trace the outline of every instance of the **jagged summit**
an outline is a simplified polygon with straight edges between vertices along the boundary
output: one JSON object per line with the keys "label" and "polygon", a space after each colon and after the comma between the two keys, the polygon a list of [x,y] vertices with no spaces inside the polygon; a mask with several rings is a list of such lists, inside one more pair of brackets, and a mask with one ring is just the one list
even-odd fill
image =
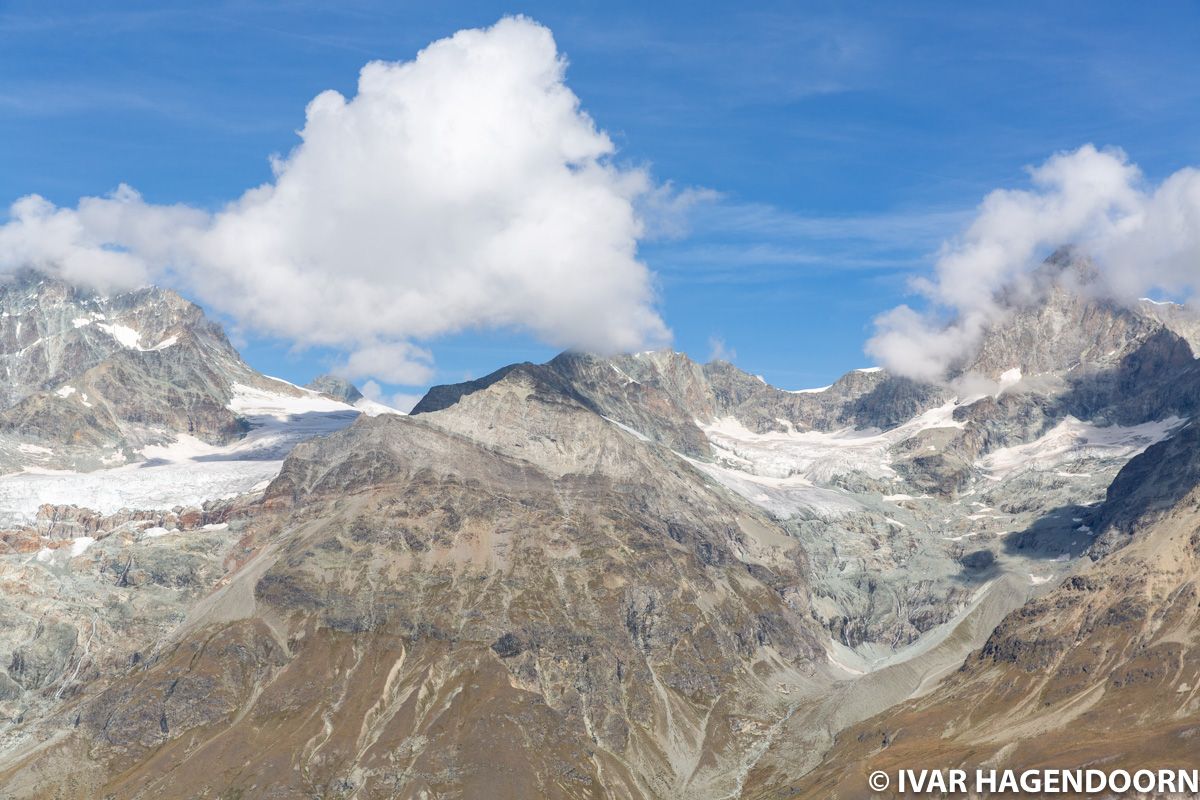
{"label": "jagged summit", "polygon": [[953,370],[951,378],[973,375],[1003,381],[1012,376],[1099,372],[1113,368],[1164,330],[1186,342],[1194,351],[1195,335],[1200,329],[1200,317],[1182,308],[1141,302],[1129,306],[1108,297],[1097,267],[1077,249],[1065,247],[1055,252],[1031,273],[1004,290],[997,298],[998,319],[986,332],[971,358]]}
{"label": "jagged summit", "polygon": [[308,383],[305,388],[315,391],[336,400],[352,404],[365,398],[362,392],[354,385],[343,377],[327,374],[322,374]]}
{"label": "jagged summit", "polygon": [[[130,446],[134,448],[182,433],[210,443],[229,442],[245,433],[245,423],[229,407],[236,385],[265,386],[270,383],[243,362],[218,324],[207,319],[201,309],[173,292],[152,287],[110,295],[80,289],[48,275],[25,270],[0,283],[0,364],[6,377],[0,397],[0,468],[14,461],[5,455],[5,440],[56,450],[58,465],[99,466],[101,459]],[[292,392],[281,383],[278,391]]]}
{"label": "jagged summit", "polygon": [[57,389],[65,380],[78,376],[114,357],[150,362],[188,349],[205,358],[211,369],[250,374],[219,325],[205,318],[202,309],[169,290],[149,287],[108,296],[74,286],[56,278],[31,270],[23,270],[0,282],[0,360],[6,379],[0,390],[0,407],[9,408],[35,392]]}
{"label": "jagged summit", "polygon": [[831,431],[848,427],[889,429],[946,400],[945,389],[892,376],[883,371],[852,370],[823,392],[801,393],[778,389],[724,361],[700,365],[682,353],[665,350],[607,357],[571,352],[563,353],[544,365],[513,364],[472,382],[432,387],[411,413],[420,414],[443,409],[514,374],[531,375],[545,391],[570,394],[584,405],[680,452],[702,457],[710,454],[701,426],[723,418],[735,418],[754,431],[817,430]]}
{"label": "jagged summit", "polygon": [[[0,486],[0,518],[23,517],[36,510],[37,499],[91,502],[101,499],[106,510],[119,503],[147,504],[178,479],[178,498],[216,496],[255,485],[262,470],[276,470],[290,443],[349,424],[360,409],[258,373],[241,359],[219,324],[207,318],[201,308],[169,290],[152,287],[105,295],[32,270],[24,270],[0,280],[0,364],[6,377],[0,404],[0,473],[18,473]],[[156,467],[111,478],[114,487],[79,475],[94,470],[130,470],[137,463]],[[178,473],[189,471],[193,477],[180,479]]]}
{"label": "jagged summit", "polygon": [[[55,501],[0,530],[10,587],[0,604],[0,792],[18,797],[269,795],[722,798],[790,793],[831,747],[853,760],[899,730],[933,748],[948,728],[971,731],[963,697],[987,697],[988,681],[1065,693],[1081,679],[1068,658],[1057,678],[1030,677],[1082,636],[1105,646],[1104,681],[1146,682],[1139,647],[1173,647],[1192,634],[1168,618],[1167,639],[1125,639],[1130,607],[1121,587],[1179,598],[1137,618],[1164,618],[1196,603],[1186,589],[1194,505],[1196,424],[1200,411],[1200,360],[1162,321],[1072,294],[1064,284],[1014,311],[988,343],[986,369],[1017,373],[975,391],[913,382],[879,370],[853,370],[824,389],[784,392],[724,361],[701,364],[672,350],[613,356],[564,353],[545,364],[515,363],[476,381],[432,388],[410,415],[367,416],[353,386],[324,376],[304,390],[255,374],[187,301],[152,294],[88,297],[36,279],[5,302],[41,334],[5,350],[18,362],[24,347],[66,366],[54,386],[35,386],[15,406],[64,429],[71,407],[103,409],[134,461],[87,474],[41,469],[62,451],[111,452],[62,442],[13,417],[0,452],[36,469],[0,477],[0,512],[36,496]],[[170,407],[175,378],[245,430],[225,441],[187,433],[143,415]],[[116,370],[149,397],[143,413],[97,377]],[[1141,537],[1183,504],[1184,514],[1147,550]],[[883,732],[862,721],[910,700]],[[1083,590],[1070,581],[1092,561],[1104,567]],[[1095,335],[1117,350],[1069,355]],[[825,762],[814,797],[845,772]]]}

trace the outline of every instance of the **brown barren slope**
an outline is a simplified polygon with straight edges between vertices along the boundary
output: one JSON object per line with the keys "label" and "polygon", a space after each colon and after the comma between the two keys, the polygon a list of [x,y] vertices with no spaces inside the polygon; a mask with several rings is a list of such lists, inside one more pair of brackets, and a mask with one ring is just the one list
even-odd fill
{"label": "brown barren slope", "polygon": [[0,795],[43,798],[477,798],[715,797],[739,792],[739,782],[797,696],[827,683],[825,657],[807,613],[803,556],[797,544],[757,510],[704,479],[681,459],[624,431],[519,373],[469,398],[470,413],[456,416],[454,408],[414,418],[382,416],[296,448],[255,514],[244,542],[250,553],[216,592],[197,605],[169,644],[45,722],[24,750],[0,771]]}

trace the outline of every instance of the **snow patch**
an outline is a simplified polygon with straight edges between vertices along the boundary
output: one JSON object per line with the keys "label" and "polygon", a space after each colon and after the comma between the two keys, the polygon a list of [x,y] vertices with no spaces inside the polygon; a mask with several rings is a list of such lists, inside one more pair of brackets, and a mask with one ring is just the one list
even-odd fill
{"label": "snow patch", "polygon": [[95,543],[96,539],[90,536],[81,536],[72,540],[70,551],[70,557],[74,558],[82,555]]}
{"label": "snow patch", "polygon": [[[1090,459],[1114,459],[1127,460],[1141,453],[1148,447],[1164,439],[1185,423],[1185,419],[1173,416],[1160,421],[1131,426],[1110,426],[1102,427],[1068,416],[1051,430],[1033,442],[993,451],[977,463],[990,479],[997,481],[1025,471],[1055,471],[1065,465]],[[1085,474],[1066,472],[1072,476]]]}
{"label": "snow patch", "polygon": [[139,349],[140,335],[137,331],[127,326],[117,323],[97,323],[97,327],[103,330],[115,339],[119,344],[128,349]]}
{"label": "snow patch", "polygon": [[1002,373],[999,378],[999,389],[996,396],[1002,393],[1007,389],[1015,385],[1021,381],[1023,377],[1022,371],[1018,368],[1013,368]]}
{"label": "snow patch", "polygon": [[624,381],[626,385],[635,384],[639,383],[622,370],[615,364],[610,361],[608,363],[612,370],[618,374]]}
{"label": "snow patch", "polygon": [[[178,506],[199,506],[208,500],[230,498],[265,487],[277,476],[285,457],[297,443],[343,429],[363,412],[353,406],[304,390],[294,396],[238,384],[229,407],[249,420],[251,429],[244,438],[227,445],[211,445],[185,433],[172,441],[146,447],[140,452],[145,461],[84,473],[26,466],[22,472],[0,476],[0,525],[30,523],[43,503],[80,505],[108,515],[122,509],[166,509]],[[123,458],[118,451],[112,458]]]}
{"label": "snow patch", "polygon": [[368,416],[373,417],[385,414],[390,414],[405,415],[405,412],[379,402],[363,397],[354,402],[353,407]]}
{"label": "snow patch", "polygon": [[640,441],[645,442],[651,442],[650,438],[642,433],[612,418],[602,415],[602,418],[616,426],[622,430],[632,435]]}
{"label": "snow patch", "polygon": [[[953,414],[959,403],[952,401],[917,416],[902,425],[885,432],[877,429],[845,429],[833,432],[787,430],[758,433],[748,430],[737,418],[725,417],[708,424],[697,420],[713,448],[717,463],[691,462],[697,467],[727,487],[781,519],[805,513],[829,520],[860,511],[865,507],[844,491],[823,487],[838,476],[857,473],[878,480],[895,479],[892,452],[895,445],[923,431],[942,428],[963,428],[965,423],[954,420]],[[891,495],[884,500],[914,499],[907,495]]]}
{"label": "snow patch", "polygon": [[828,482],[836,476],[856,472],[878,479],[895,477],[890,450],[894,445],[926,430],[937,428],[961,428],[966,424],[952,419],[957,404],[950,402],[926,412],[897,427],[885,432],[874,429],[846,429],[834,432],[799,431],[756,433],[749,430],[736,419],[729,416],[701,426],[708,439],[717,451],[718,460],[727,465],[759,476],[779,478],[799,476],[811,482]]}
{"label": "snow patch", "polygon": [[173,335],[167,337],[148,350],[156,351],[165,349],[175,345],[178,341],[178,336],[173,334]]}
{"label": "snow patch", "polygon": [[[141,333],[134,329],[118,323],[97,323],[97,327],[106,332],[125,348],[145,352],[162,350],[177,344],[179,335],[173,334],[168,336],[158,343],[150,347],[142,347],[141,342]],[[97,315],[98,318],[103,319],[103,315]]]}
{"label": "snow patch", "polygon": [[776,477],[757,475],[738,469],[693,459],[678,454],[699,470],[779,519],[785,519],[799,515],[809,515],[828,520],[836,519],[864,511],[864,507],[851,496],[838,490],[817,486],[802,476]]}

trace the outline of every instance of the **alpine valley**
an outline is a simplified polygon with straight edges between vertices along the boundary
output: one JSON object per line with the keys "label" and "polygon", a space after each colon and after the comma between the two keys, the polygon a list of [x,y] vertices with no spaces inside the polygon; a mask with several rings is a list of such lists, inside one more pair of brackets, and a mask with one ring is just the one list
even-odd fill
{"label": "alpine valley", "polygon": [[920,383],[876,369],[851,370],[829,387],[785,392],[721,360],[701,365],[680,352],[657,351],[607,357],[567,352],[545,364],[515,363],[469,383],[433,387],[407,416],[370,401],[343,380],[323,375],[305,389],[255,372],[199,308],[164,288],[103,296],[30,270],[6,277],[0,298],[0,796],[15,798],[496,798],[867,798],[866,773],[903,767],[1180,766],[1200,734],[1200,318],[1188,308],[1146,300],[1128,307],[1097,298],[1088,261],[1064,249],[1038,268],[1029,290],[996,298],[1006,311],[944,383]]}

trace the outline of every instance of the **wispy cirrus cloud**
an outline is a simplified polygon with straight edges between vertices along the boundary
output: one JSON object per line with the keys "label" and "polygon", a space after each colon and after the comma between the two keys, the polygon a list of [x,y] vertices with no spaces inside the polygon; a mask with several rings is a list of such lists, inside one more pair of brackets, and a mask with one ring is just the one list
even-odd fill
{"label": "wispy cirrus cloud", "polygon": [[970,218],[970,211],[946,210],[895,211],[871,214],[837,216],[800,214],[766,204],[740,202],[712,193],[698,201],[686,211],[687,237],[653,248],[653,262],[666,279],[677,278],[697,283],[747,283],[802,279],[805,275],[845,272],[908,272],[918,269],[934,255],[948,231],[960,227]]}

